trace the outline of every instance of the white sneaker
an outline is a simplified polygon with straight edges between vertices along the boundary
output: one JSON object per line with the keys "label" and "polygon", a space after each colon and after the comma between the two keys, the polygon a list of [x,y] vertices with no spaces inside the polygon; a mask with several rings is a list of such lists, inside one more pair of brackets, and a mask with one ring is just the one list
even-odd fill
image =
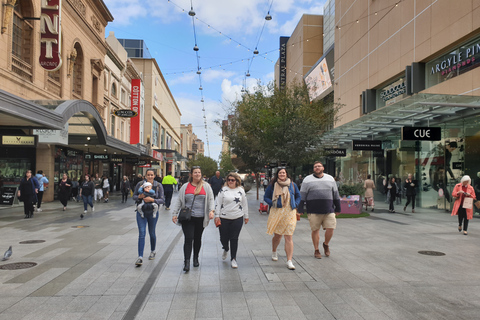
{"label": "white sneaker", "polygon": [[87,214],[87,210],[84,210],[84,214]]}
{"label": "white sneaker", "polygon": [[224,250],[222,256],[222,260],[226,260],[228,253],[228,251]]}
{"label": "white sneaker", "polygon": [[274,261],[278,261],[278,257],[277,252],[272,252],[272,260]]}
{"label": "white sneaker", "polygon": [[96,211],[95,210],[95,207],[92,207],[92,212]]}
{"label": "white sneaker", "polygon": [[287,268],[291,270],[295,270],[295,267],[290,259],[289,261],[288,259],[287,264]]}
{"label": "white sneaker", "polygon": [[37,212],[42,212],[42,209],[41,208],[37,208]]}
{"label": "white sneaker", "polygon": [[234,258],[231,262],[231,267],[234,268],[238,268],[238,265],[235,259]]}

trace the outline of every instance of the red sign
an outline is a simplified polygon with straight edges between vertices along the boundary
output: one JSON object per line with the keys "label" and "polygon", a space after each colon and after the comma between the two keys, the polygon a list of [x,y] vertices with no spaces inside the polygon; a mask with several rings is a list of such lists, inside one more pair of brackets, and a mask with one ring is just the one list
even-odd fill
{"label": "red sign", "polygon": [[152,157],[157,160],[162,161],[163,161],[163,154],[157,151],[153,150]]}
{"label": "red sign", "polygon": [[59,69],[62,63],[61,56],[61,0],[41,0],[40,29],[40,52],[39,63],[46,71],[55,71]]}
{"label": "red sign", "polygon": [[151,168],[151,164],[150,163],[146,163],[148,164],[140,165],[137,167],[144,168]]}
{"label": "red sign", "polygon": [[137,113],[137,116],[131,118],[130,127],[130,144],[136,144],[140,143],[140,110],[141,88],[141,79],[132,79],[131,86],[131,110]]}

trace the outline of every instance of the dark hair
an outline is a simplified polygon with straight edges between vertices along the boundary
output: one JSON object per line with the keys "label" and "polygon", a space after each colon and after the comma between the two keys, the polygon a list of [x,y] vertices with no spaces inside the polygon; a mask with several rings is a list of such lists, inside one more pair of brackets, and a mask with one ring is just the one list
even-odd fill
{"label": "dark hair", "polygon": [[154,169],[150,168],[146,170],[145,175],[150,171],[152,171],[156,177],[156,173]]}
{"label": "dark hair", "polygon": [[449,146],[452,148],[457,148],[458,146],[456,141],[451,141],[453,142],[449,142]]}
{"label": "dark hair", "polygon": [[367,179],[371,179],[371,175],[369,173],[367,176]]}
{"label": "dark hair", "polygon": [[169,171],[168,170],[167,175],[171,175],[172,173],[173,172]]}
{"label": "dark hair", "polygon": [[38,170],[37,173],[39,174],[43,174],[43,171],[42,170]]}
{"label": "dark hair", "polygon": [[291,179],[291,178],[286,168],[285,167],[281,167],[281,169],[277,170],[274,177],[271,179],[270,184],[273,185],[277,182],[278,178],[278,175],[281,170],[285,170],[287,177],[287,179]]}

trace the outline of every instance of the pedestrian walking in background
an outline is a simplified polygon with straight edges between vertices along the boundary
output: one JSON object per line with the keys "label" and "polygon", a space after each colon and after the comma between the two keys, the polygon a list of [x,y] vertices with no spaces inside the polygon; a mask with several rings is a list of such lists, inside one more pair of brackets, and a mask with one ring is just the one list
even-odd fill
{"label": "pedestrian walking in background", "polygon": [[102,187],[102,190],[104,198],[104,202],[107,203],[109,200],[109,198],[110,182],[108,178],[108,177],[104,175],[101,183]]}
{"label": "pedestrian walking in background", "polygon": [[301,174],[300,174],[295,182],[296,183],[299,190],[300,190],[302,182],[303,182],[303,178]]}
{"label": "pedestrian walking in background", "polygon": [[94,201],[99,201],[101,200],[103,196],[102,183],[102,179],[100,178],[98,173],[97,173],[94,180],[93,181],[95,186]]}
{"label": "pedestrian walking in background", "polygon": [[84,180],[80,186],[79,194],[83,201],[84,207],[84,213],[79,216],[82,220],[84,216],[87,212],[88,205],[90,205],[92,212],[94,212],[93,197],[95,190],[95,186],[89,174],[84,175]]}
{"label": "pedestrian walking in background", "polygon": [[126,203],[131,188],[130,183],[126,175],[124,175],[120,185],[120,189],[122,194],[122,203]]}
{"label": "pedestrian walking in background", "polygon": [[373,180],[372,181],[371,176],[369,173],[367,176],[367,180],[365,180],[364,185],[365,192],[364,196],[366,204],[366,206],[370,206],[372,208],[371,210],[373,213],[374,209],[374,195],[373,191],[375,188],[375,184]]}
{"label": "pedestrian walking in background", "polygon": [[209,181],[209,182],[214,194],[215,199],[216,198],[220,190],[221,190],[225,183],[224,179],[220,176],[220,171],[216,171],[215,175],[210,178]]}
{"label": "pedestrian walking in background", "polygon": [[[139,267],[143,264],[143,256],[145,243],[146,229],[148,225],[148,229],[150,240],[150,246],[151,252],[149,256],[149,260],[154,260],[156,253],[156,227],[158,216],[154,217],[153,212],[149,214],[145,214],[143,218],[141,216],[137,210],[136,215],[137,225],[139,230],[138,247],[138,258],[134,264]],[[154,180],[155,176],[155,171],[152,169],[147,169],[145,177],[145,181],[139,181],[135,187],[133,198],[133,201],[142,200],[146,203],[151,203],[155,202],[159,206],[164,203],[164,194],[162,184],[161,184]],[[138,191],[144,182],[148,182],[152,184],[152,188],[155,192],[154,197],[146,196]]]}
{"label": "pedestrian walking in background", "polygon": [[389,199],[389,212],[391,213],[395,213],[394,207],[394,203],[396,198],[397,190],[397,185],[394,177],[391,177],[389,181],[386,183],[385,190],[387,194],[387,199]]}
{"label": "pedestrian walking in background", "polygon": [[222,260],[226,259],[229,251],[230,251],[231,263],[232,268],[237,268],[238,266],[236,256],[238,245],[238,240],[244,221],[246,225],[249,221],[248,208],[248,204],[245,191],[241,186],[241,179],[239,175],[235,173],[230,173],[225,177],[226,185],[220,189],[216,200],[215,209],[215,224],[218,225],[220,223],[219,227],[220,239],[223,249]]}
{"label": "pedestrian walking in background", "polygon": [[395,204],[397,205],[401,205],[402,195],[402,182],[401,178],[395,178],[397,188],[396,192]]}
{"label": "pedestrian walking in background", "polygon": [[173,191],[174,185],[178,184],[177,183],[176,179],[172,176],[172,172],[170,170],[162,180],[162,185],[164,190],[165,196],[165,208],[166,210],[170,210],[171,200],[173,195]]}
{"label": "pedestrian walking in background", "polygon": [[451,216],[458,215],[458,231],[461,232],[462,230],[462,224],[463,226],[463,231],[464,235],[467,235],[468,223],[473,217],[473,200],[476,199],[476,195],[474,189],[471,185],[471,179],[468,175],[462,176],[461,182],[455,185],[452,195],[455,199]]}
{"label": "pedestrian walking in background", "polygon": [[71,191],[72,183],[67,174],[63,172],[62,178],[59,183],[58,188],[58,198],[61,203],[62,203],[63,207],[63,211],[65,211],[67,207],[68,203],[69,198],[70,199],[71,195]]}
{"label": "pedestrian walking in background", "polygon": [[340,199],[336,182],[332,176],[324,173],[324,167],[322,163],[318,161],[314,163],[313,169],[314,173],[308,176],[303,180],[302,187],[300,191],[302,201],[299,206],[299,212],[303,214],[305,205],[311,229],[311,236],[314,247],[314,257],[321,260],[321,254],[319,250],[320,232],[321,226],[325,231],[325,240],[323,243],[324,252],[326,257],[330,256],[329,243],[336,227],[336,215],[341,212]]}
{"label": "pedestrian walking in background", "polygon": [[[184,235],[184,265],[183,270],[187,273],[190,269],[190,261],[193,245],[193,267],[199,267],[199,254],[201,246],[202,235],[205,227],[207,227],[210,220],[214,218],[214,197],[212,189],[209,184],[203,180],[201,168],[197,166],[193,166],[190,172],[191,174],[188,183],[184,184],[180,190],[173,207],[172,220],[175,224],[181,224]],[[178,217],[179,211],[183,208],[191,208],[191,216],[190,220],[178,221]]]}
{"label": "pedestrian walking in background", "polygon": [[265,192],[268,186],[269,182],[268,178],[266,176],[263,180],[262,185],[263,183],[264,192]]}
{"label": "pedestrian walking in background", "polygon": [[297,223],[297,208],[301,201],[300,192],[296,184],[292,182],[290,177],[285,167],[278,167],[277,171],[266,190],[264,196],[264,200],[270,207],[270,211],[267,223],[267,234],[274,235],[272,239],[272,261],[278,261],[277,247],[280,243],[283,235],[285,241],[285,250],[287,258],[287,268],[291,270],[296,269],[292,262],[294,246],[292,237]]}
{"label": "pedestrian walking in background", "polygon": [[72,182],[71,192],[71,196],[74,201],[78,202],[78,198],[77,198],[79,191],[79,183],[77,179],[78,178],[74,178]]}
{"label": "pedestrian walking in background", "polygon": [[38,170],[36,176],[35,176],[39,184],[39,187],[37,195],[37,212],[41,212],[42,211],[41,206],[45,189],[45,184],[48,184],[49,182],[48,178],[45,175],[42,170]]}
{"label": "pedestrian walking in background", "polygon": [[32,176],[32,170],[27,170],[24,177],[22,178],[17,194],[19,201],[23,201],[24,205],[24,209],[25,219],[33,217],[34,211],[34,205],[37,201],[37,193],[39,189],[39,185],[38,181],[36,177]]}
{"label": "pedestrian walking in background", "polygon": [[416,181],[412,179],[412,174],[408,173],[406,181],[405,179],[404,187],[406,191],[407,202],[406,203],[404,207],[405,212],[407,208],[411,201],[412,205],[412,213],[415,213],[415,208],[416,188]]}

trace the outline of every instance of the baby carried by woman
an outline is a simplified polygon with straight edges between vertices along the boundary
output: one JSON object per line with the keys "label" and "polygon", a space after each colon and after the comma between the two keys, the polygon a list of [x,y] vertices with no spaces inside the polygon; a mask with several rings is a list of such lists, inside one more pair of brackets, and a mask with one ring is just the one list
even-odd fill
{"label": "baby carried by woman", "polygon": [[156,215],[158,210],[158,206],[159,205],[154,202],[145,202],[144,200],[146,196],[147,197],[155,198],[155,192],[152,188],[152,184],[149,182],[145,182],[138,190],[139,195],[140,194],[144,194],[144,198],[140,199],[137,200],[137,205],[136,209],[142,218],[144,218],[145,214],[153,214],[153,218],[156,218]]}

